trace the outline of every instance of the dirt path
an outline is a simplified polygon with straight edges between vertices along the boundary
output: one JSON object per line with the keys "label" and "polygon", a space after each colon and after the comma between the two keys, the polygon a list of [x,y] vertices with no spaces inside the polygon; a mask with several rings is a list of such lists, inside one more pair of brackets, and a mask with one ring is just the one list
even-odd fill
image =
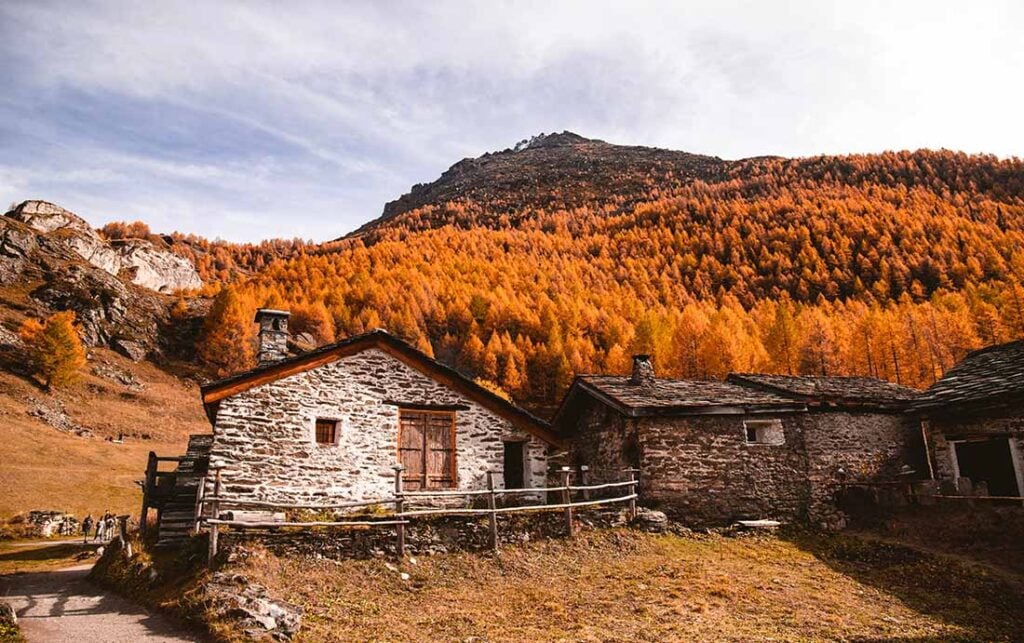
{"label": "dirt path", "polygon": [[18,574],[0,577],[0,598],[10,603],[17,613],[24,636],[29,643],[40,642],[52,643],[65,642],[115,642],[142,641],[165,642],[189,642],[203,640],[184,630],[164,617],[89,583],[85,578],[92,565],[84,565],[53,571]]}

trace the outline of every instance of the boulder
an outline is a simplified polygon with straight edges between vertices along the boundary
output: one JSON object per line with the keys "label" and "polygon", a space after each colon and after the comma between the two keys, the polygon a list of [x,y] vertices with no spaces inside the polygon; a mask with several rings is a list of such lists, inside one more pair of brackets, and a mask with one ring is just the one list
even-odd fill
{"label": "boulder", "polygon": [[130,339],[120,338],[121,337],[111,340],[110,345],[113,350],[135,362],[143,361],[149,352],[149,348],[141,342]]}
{"label": "boulder", "polygon": [[642,507],[638,507],[636,517],[633,521],[633,525],[640,530],[648,532],[659,533],[666,531],[668,524],[668,520],[667,515],[663,512]]}

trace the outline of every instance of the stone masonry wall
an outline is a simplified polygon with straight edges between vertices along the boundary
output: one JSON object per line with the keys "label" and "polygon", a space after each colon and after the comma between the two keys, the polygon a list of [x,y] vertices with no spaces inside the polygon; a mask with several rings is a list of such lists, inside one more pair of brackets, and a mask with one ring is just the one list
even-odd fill
{"label": "stone masonry wall", "polygon": [[685,523],[696,525],[723,524],[739,519],[768,518],[790,520],[803,518],[808,503],[807,464],[803,434],[803,418],[795,414],[773,416],[782,420],[785,443],[780,445],[746,444],[742,415],[713,415],[670,418],[650,418],[637,420],[640,446],[641,494],[645,503],[653,502]]}
{"label": "stone masonry wall", "polygon": [[602,404],[589,400],[580,412],[571,446],[572,457],[571,462],[575,468],[586,464],[590,469],[592,482],[597,483],[621,481],[627,474],[622,470],[639,466],[639,455],[635,421],[628,420],[615,411]]}
{"label": "stone masonry wall", "polygon": [[1013,416],[993,416],[980,413],[971,417],[944,415],[930,417],[927,421],[929,446],[937,479],[946,486],[946,491],[952,491],[956,482],[952,459],[952,446],[949,440],[969,436],[1009,436],[1011,444],[1015,452],[1019,466],[1024,469],[1024,424],[1024,414]]}
{"label": "stone masonry wall", "polygon": [[[373,349],[257,387],[222,400],[216,417],[211,462],[221,459],[227,463],[222,475],[225,494],[271,500],[373,499],[392,495],[397,452],[399,408],[385,401],[410,404],[463,405],[469,408],[456,411],[456,451],[457,483],[459,489],[474,489],[486,486],[486,471],[503,468],[503,440],[527,441],[525,476],[528,486],[544,486],[546,475],[546,445],[495,414],[379,350]],[[318,418],[339,420],[338,439],[335,445],[316,444],[314,422]]]}
{"label": "stone masonry wall", "polygon": [[845,478],[850,481],[874,481],[895,478],[904,464],[912,466],[919,476],[927,476],[927,466],[923,457],[923,446],[917,422],[901,414],[830,412],[810,412],[805,419],[808,429],[804,432],[809,464],[807,477],[810,488],[809,518],[813,521],[826,520],[833,512],[840,467],[846,472]]}

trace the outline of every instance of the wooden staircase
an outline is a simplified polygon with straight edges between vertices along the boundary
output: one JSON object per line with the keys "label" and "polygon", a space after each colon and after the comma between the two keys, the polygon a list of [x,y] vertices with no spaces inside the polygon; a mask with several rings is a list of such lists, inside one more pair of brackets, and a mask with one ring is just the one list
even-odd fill
{"label": "wooden staircase", "polygon": [[[198,501],[200,492],[204,484],[209,461],[209,454],[212,443],[212,435],[190,435],[186,455],[178,457],[159,457],[151,453],[145,488],[143,516],[151,506],[158,510],[156,548],[179,547],[194,531],[198,520]],[[177,462],[174,471],[158,472],[159,462]]]}

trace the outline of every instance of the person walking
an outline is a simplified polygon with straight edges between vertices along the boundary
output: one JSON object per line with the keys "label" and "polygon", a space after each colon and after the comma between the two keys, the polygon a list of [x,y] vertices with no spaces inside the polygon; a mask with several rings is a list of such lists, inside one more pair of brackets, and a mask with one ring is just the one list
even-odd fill
{"label": "person walking", "polygon": [[96,522],[95,531],[93,539],[93,542],[102,541],[104,534],[105,521],[101,516]]}
{"label": "person walking", "polygon": [[82,523],[83,543],[87,543],[89,537],[90,531],[94,522],[90,513],[83,519]]}
{"label": "person walking", "polygon": [[112,540],[115,538],[116,526],[116,521],[114,515],[108,513],[105,522],[105,528],[106,536],[107,540]]}

